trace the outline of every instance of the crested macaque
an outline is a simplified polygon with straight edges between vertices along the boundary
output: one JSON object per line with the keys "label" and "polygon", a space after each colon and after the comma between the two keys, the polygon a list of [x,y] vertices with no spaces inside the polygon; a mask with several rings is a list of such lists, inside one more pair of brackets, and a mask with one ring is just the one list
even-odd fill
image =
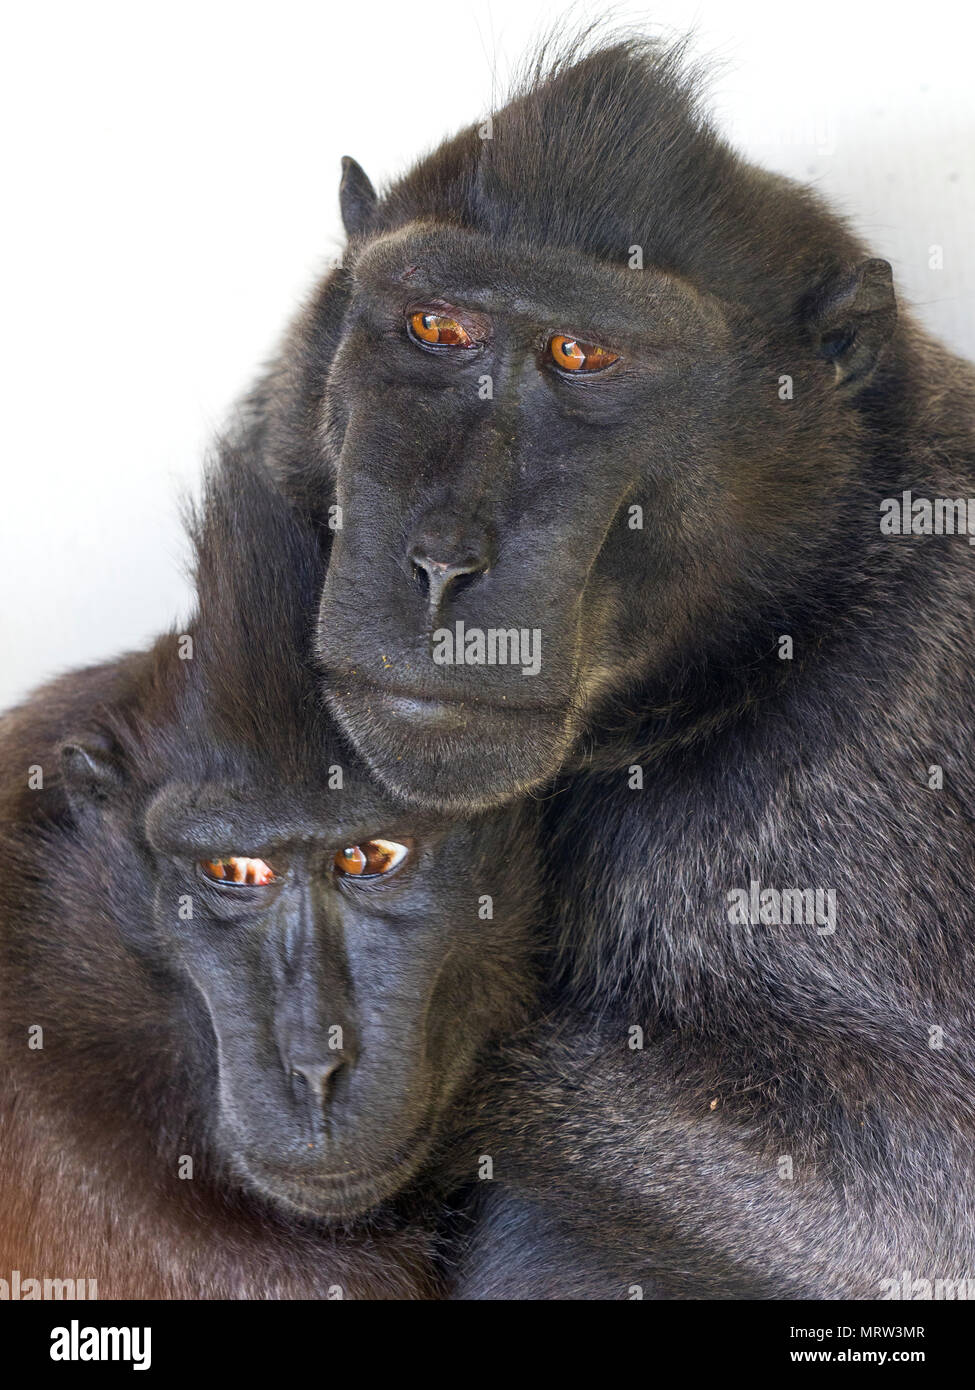
{"label": "crested macaque", "polygon": [[343,733],[390,791],[434,810],[474,810],[537,794],[543,808],[553,968],[546,1008],[555,1023],[499,1066],[506,1082],[474,1109],[468,1176],[479,1152],[495,1154],[495,1185],[479,1189],[486,1221],[456,1282],[457,1296],[624,1296],[644,1281],[655,1296],[880,1297],[900,1281],[975,1278],[975,1035],[973,549],[951,526],[882,525],[905,492],[953,514],[975,495],[975,374],[896,305],[891,271],[814,192],[746,163],[710,125],[678,54],[633,41],[547,59],[485,129],[465,128],[379,196],[359,166],[346,160],[339,194],[349,242],[342,265],[319,286],[248,402],[237,445],[272,471],[315,525],[333,534],[315,641],[325,699]]}
{"label": "crested macaque", "polygon": [[0,722],[2,758],[0,981],[0,1268],[28,1278],[84,1280],[81,1296],[141,1298],[436,1297],[438,1197],[423,1175],[443,1122],[485,1041],[522,1018],[530,990],[527,926],[533,907],[532,816],[518,807],[461,818],[396,803],[341,741],[320,702],[307,652],[321,583],[320,542],[264,474],[239,463],[211,474],[195,523],[197,612],[185,633],[164,636],[148,651],[58,679]]}

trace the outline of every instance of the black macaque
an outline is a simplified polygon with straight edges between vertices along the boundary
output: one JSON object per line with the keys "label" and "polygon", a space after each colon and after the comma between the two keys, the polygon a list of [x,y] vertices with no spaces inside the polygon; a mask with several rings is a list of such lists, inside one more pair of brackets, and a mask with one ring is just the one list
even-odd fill
{"label": "black macaque", "polygon": [[515,808],[464,819],[406,808],[389,797],[341,742],[321,706],[309,654],[323,571],[319,543],[265,474],[236,461],[211,474],[195,526],[198,609],[186,632],[161,638],[151,650],[56,680],[0,723],[4,777],[0,831],[2,1038],[0,1097],[0,1269],[33,1279],[86,1280],[87,1296],[140,1298],[435,1297],[438,1198],[422,1174],[444,1118],[486,1039],[522,1018],[530,990],[528,927],[534,896],[532,813]]}
{"label": "black macaque", "polygon": [[[487,1231],[457,1279],[460,1296],[626,1296],[645,1279],[648,1296],[873,1297],[975,1276],[975,993],[973,679],[975,552],[953,525],[926,526],[923,512],[955,519],[975,497],[975,374],[896,309],[891,272],[813,192],[747,164],[708,125],[679,53],[628,41],[544,61],[509,105],[439,147],[379,199],[359,167],[346,160],[341,197],[349,240],[343,265],[320,286],[249,402],[239,436],[334,539],[317,634],[327,700],[341,727],[388,788],[432,807],[483,807],[540,787],[557,966],[547,1007],[558,1025],[519,1053],[469,1149],[496,1157]],[[906,491],[923,505],[905,534],[888,533]],[[592,1237],[599,1250],[589,1275],[581,1252]],[[477,1262],[499,1229],[510,1239]]]}

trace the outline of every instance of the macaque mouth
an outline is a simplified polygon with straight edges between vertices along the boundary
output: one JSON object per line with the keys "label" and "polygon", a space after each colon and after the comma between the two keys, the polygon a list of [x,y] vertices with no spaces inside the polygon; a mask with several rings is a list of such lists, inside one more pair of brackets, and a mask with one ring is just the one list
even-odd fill
{"label": "macaque mouth", "polygon": [[288,1205],[308,1214],[331,1219],[352,1218],[365,1213],[399,1192],[411,1181],[423,1164],[432,1146],[431,1138],[423,1138],[408,1156],[392,1163],[389,1167],[364,1175],[364,1170],[349,1169],[345,1172],[304,1174],[290,1169],[282,1169],[242,1160],[243,1174],[268,1198]]}
{"label": "macaque mouth", "polygon": [[557,718],[565,712],[561,707],[538,702],[530,703],[500,695],[490,697],[468,692],[457,692],[438,694],[389,685],[380,685],[356,675],[349,677],[346,673],[326,672],[325,679],[333,699],[345,701],[354,700],[377,701],[391,712],[405,718],[428,718],[440,712],[449,712],[475,714],[479,712]]}

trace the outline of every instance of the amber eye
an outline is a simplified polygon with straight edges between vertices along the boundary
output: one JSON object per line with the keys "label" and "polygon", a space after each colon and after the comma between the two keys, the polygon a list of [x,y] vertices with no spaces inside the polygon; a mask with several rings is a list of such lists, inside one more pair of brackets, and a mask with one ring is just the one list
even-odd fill
{"label": "amber eye", "polygon": [[333,863],[336,871],[341,877],[376,878],[390,873],[404,861],[409,852],[409,845],[380,838],[344,848],[335,854]]}
{"label": "amber eye", "polygon": [[460,323],[448,316],[432,312],[419,311],[411,314],[409,320],[410,329],[414,337],[424,343],[432,345],[470,348],[477,345]]}
{"label": "amber eye", "polygon": [[553,336],[548,345],[549,351],[556,364],[563,370],[571,372],[593,372],[601,370],[618,360],[619,355],[603,347],[561,335]]}
{"label": "amber eye", "polygon": [[264,886],[276,880],[276,876],[270,865],[260,858],[237,856],[229,856],[221,859],[200,862],[200,868],[206,877],[226,884]]}

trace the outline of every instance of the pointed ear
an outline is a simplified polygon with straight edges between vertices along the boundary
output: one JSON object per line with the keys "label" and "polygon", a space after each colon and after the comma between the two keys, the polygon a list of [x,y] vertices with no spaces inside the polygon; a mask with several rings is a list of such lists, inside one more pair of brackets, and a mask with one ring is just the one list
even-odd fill
{"label": "pointed ear", "polygon": [[377,196],[367,175],[355,160],[347,156],[342,158],[342,175],[339,194],[342,219],[346,234],[353,237],[366,229],[377,203]]}
{"label": "pointed ear", "polygon": [[118,758],[108,741],[99,735],[92,735],[78,741],[72,741],[62,745],[60,752],[60,766],[66,793],[73,809],[80,810],[103,805],[120,795],[125,785],[125,774]]}
{"label": "pointed ear", "polygon": [[897,313],[890,264],[881,259],[873,258],[854,266],[846,266],[836,271],[819,287],[807,307],[818,355],[834,364],[837,387],[853,391],[865,385],[893,334]]}

